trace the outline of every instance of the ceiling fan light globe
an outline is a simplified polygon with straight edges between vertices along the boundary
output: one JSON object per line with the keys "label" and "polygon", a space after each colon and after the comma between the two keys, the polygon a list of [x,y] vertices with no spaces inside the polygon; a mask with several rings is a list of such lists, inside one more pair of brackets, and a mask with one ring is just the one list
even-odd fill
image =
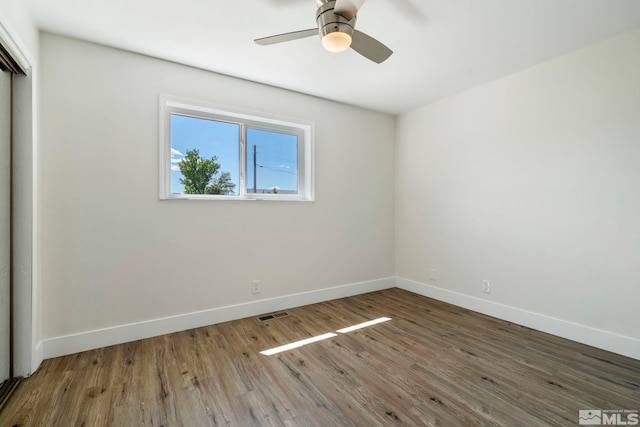
{"label": "ceiling fan light globe", "polygon": [[341,52],[347,50],[350,46],[352,42],[352,38],[349,34],[339,31],[336,31],[325,34],[322,38],[322,44],[325,49],[330,52]]}

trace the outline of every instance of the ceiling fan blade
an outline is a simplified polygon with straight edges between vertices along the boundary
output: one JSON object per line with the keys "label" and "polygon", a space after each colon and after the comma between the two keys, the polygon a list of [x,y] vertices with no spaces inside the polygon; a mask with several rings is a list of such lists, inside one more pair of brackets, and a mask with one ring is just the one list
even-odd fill
{"label": "ceiling fan blade", "polygon": [[392,55],[393,51],[384,44],[362,32],[354,29],[351,46],[350,47],[354,50],[372,61],[380,64]]}
{"label": "ceiling fan blade", "polygon": [[318,31],[318,28],[308,29],[275,35],[257,39],[254,40],[254,42],[260,45],[267,45],[290,41],[315,35],[318,35]]}
{"label": "ceiling fan blade", "polygon": [[334,13],[340,15],[349,20],[353,18],[361,7],[365,0],[337,0],[334,9]]}

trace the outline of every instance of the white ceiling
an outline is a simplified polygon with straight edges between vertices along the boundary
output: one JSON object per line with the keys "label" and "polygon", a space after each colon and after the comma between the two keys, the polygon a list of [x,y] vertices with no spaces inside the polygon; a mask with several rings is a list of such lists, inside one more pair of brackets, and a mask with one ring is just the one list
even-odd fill
{"label": "white ceiling", "polygon": [[41,29],[190,65],[225,74],[389,113],[398,114],[433,101],[499,78],[627,31],[640,27],[640,0],[368,0],[359,11],[357,28],[385,43],[395,52],[386,62],[378,65],[360,56],[352,50],[337,54],[324,51],[318,38],[313,37],[271,46],[257,46],[252,39],[280,33],[315,27],[315,0],[26,0],[37,24]]}

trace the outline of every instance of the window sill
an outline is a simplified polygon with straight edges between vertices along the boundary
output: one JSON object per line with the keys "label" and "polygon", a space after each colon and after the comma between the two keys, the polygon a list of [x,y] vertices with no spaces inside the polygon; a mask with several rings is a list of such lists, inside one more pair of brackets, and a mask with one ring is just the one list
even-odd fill
{"label": "window sill", "polygon": [[225,196],[203,195],[171,195],[167,197],[159,200],[187,200],[210,201],[265,201],[288,202],[315,202],[315,198],[305,198],[297,196],[275,196],[263,195],[255,196],[251,195],[235,196]]}

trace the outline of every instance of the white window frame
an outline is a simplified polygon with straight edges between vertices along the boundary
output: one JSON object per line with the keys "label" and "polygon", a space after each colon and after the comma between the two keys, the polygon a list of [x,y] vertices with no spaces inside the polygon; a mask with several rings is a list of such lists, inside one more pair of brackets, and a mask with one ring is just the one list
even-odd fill
{"label": "white window frame", "polygon": [[[313,141],[314,123],[310,121],[276,116],[265,113],[168,95],[160,94],[160,156],[160,176],[159,197],[163,200],[276,200],[288,201],[314,201],[314,146]],[[238,195],[182,194],[171,194],[171,118],[173,114],[237,124],[240,126],[240,147]],[[246,127],[262,130],[298,135],[298,194],[248,193],[246,182]]]}

